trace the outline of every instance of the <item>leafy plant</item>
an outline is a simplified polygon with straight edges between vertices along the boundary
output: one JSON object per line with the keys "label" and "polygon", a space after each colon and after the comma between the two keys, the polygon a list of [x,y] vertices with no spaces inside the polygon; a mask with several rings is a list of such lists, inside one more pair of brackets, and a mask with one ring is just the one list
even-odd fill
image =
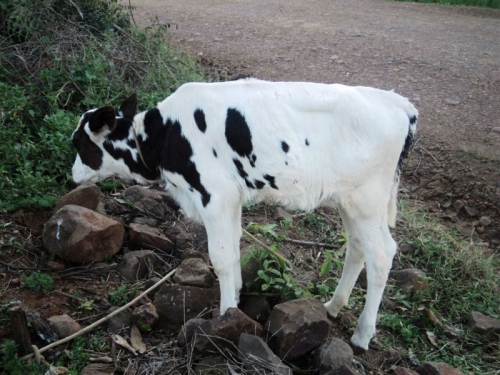
{"label": "leafy plant", "polygon": [[45,373],[44,366],[35,363],[29,364],[18,357],[18,347],[16,343],[12,340],[4,340],[0,345],[0,369],[4,369],[2,373],[9,374],[17,375],[26,374],[41,374]]}
{"label": "leafy plant", "polygon": [[120,306],[124,305],[129,301],[132,296],[134,296],[138,289],[135,285],[133,288],[129,288],[126,284],[121,284],[118,288],[113,291],[109,292],[109,299],[112,305],[116,306]]}
{"label": "leafy plant", "polygon": [[22,279],[23,285],[27,288],[35,291],[39,291],[48,292],[52,290],[54,282],[53,278],[49,275],[43,273],[39,271],[36,271],[28,276],[23,276]]}

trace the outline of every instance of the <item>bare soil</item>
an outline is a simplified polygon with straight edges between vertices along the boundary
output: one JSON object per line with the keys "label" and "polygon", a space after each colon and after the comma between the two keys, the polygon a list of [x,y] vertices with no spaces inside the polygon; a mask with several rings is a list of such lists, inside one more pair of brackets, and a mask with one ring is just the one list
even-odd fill
{"label": "bare soil", "polygon": [[[379,1],[320,0],[302,1],[270,0],[266,1],[220,0],[201,3],[196,0],[142,0],[133,2],[135,22],[146,26],[153,20],[171,25],[171,43],[185,51],[195,55],[219,79],[232,79],[244,76],[252,76],[267,80],[333,82],[351,85],[365,85],[394,90],[410,98],[420,111],[419,128],[419,141],[407,168],[404,182],[414,198],[426,201],[430,208],[465,235],[478,235],[497,249],[500,239],[500,10]],[[489,216],[494,222],[483,228],[477,221],[483,216]]]}

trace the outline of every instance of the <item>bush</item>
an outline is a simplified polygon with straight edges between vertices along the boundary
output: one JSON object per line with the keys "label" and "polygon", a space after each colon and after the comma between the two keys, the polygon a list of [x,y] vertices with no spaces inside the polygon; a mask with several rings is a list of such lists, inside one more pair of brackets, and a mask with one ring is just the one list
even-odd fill
{"label": "bush", "polygon": [[166,25],[155,25],[145,31],[131,27],[129,19],[116,0],[75,0],[70,2],[62,0],[8,0],[0,3],[0,119],[0,212],[11,211],[22,207],[45,208],[53,206],[59,196],[69,187],[71,166],[76,154],[68,142],[81,114],[88,109],[117,102],[135,91],[147,107],[153,106],[184,82],[202,79],[194,61],[170,49],[165,36]]}

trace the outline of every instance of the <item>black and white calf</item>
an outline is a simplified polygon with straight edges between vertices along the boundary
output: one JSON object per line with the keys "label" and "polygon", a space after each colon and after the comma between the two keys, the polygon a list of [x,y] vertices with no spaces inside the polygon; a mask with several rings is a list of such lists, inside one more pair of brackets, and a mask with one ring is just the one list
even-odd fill
{"label": "black and white calf", "polygon": [[396,248],[388,227],[395,225],[399,165],[408,152],[416,131],[417,111],[408,100],[394,93],[366,87],[351,87],[335,84],[293,83],[274,83],[250,79],[223,83],[190,83],[183,86],[153,109],[137,114],[135,95],[126,100],[117,113],[113,107],[107,106],[86,112],[73,135],[73,141],[78,153],[72,172],[75,183],[97,181],[113,175],[143,183],[162,181],[188,217],[201,220],[206,227],[210,259],[220,280],[221,298],[221,313],[237,305],[242,284],[239,260],[242,205],[250,201],[263,201],[277,203],[291,209],[312,210],[327,201],[333,201],[339,209],[348,237],[346,261],[340,282],[330,302],[325,304],[328,313],[335,317],[348,300],[358,275],[366,262],[368,281],[366,303],[351,341],[355,345],[366,349],[375,331],[376,316]]}

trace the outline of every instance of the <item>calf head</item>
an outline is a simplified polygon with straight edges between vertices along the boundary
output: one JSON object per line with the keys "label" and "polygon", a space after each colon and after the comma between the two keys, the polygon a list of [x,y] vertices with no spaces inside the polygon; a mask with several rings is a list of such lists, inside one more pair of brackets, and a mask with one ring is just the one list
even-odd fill
{"label": "calf head", "polygon": [[72,169],[72,176],[75,183],[79,184],[90,181],[97,182],[114,175],[127,179],[134,179],[135,173],[131,169],[132,163],[127,163],[128,159],[133,159],[138,152],[135,140],[129,138],[132,127],[137,105],[137,99],[135,94],[122,103],[118,112],[111,106],[106,106],[88,111],[82,115],[78,125],[72,136],[72,142],[78,153]]}

